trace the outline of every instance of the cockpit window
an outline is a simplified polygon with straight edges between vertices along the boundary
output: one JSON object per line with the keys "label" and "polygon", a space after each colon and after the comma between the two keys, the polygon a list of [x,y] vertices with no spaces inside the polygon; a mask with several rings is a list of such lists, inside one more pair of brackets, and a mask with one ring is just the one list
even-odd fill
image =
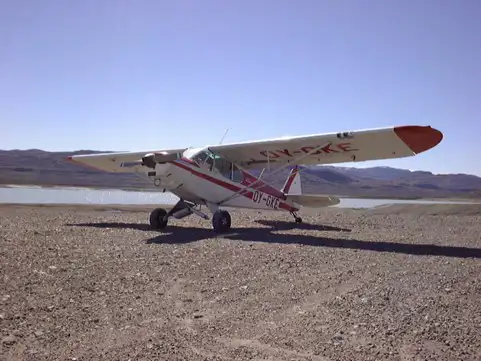
{"label": "cockpit window", "polygon": [[211,172],[214,161],[213,154],[210,152],[206,151],[202,151],[193,157],[192,160],[196,162],[199,166],[208,165],[208,167]]}
{"label": "cockpit window", "polygon": [[241,182],[243,179],[243,174],[236,165],[224,158],[219,155],[206,150],[201,152],[192,158],[200,166],[208,166],[209,171],[213,171],[219,173],[225,177],[236,182]]}

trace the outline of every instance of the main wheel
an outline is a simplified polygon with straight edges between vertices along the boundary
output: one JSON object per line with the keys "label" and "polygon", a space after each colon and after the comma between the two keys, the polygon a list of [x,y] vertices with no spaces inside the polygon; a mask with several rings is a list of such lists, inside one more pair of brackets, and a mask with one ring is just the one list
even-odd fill
{"label": "main wheel", "polygon": [[214,213],[212,220],[212,224],[214,229],[217,233],[221,233],[226,231],[230,229],[231,225],[231,219],[230,215],[227,211],[223,210],[219,210]]}
{"label": "main wheel", "polygon": [[167,225],[168,221],[163,219],[166,214],[167,214],[166,210],[165,210],[161,208],[157,208],[152,211],[150,215],[150,225],[152,229],[157,230],[164,229]]}
{"label": "main wheel", "polygon": [[295,220],[296,223],[302,223],[303,221],[301,217],[296,217]]}

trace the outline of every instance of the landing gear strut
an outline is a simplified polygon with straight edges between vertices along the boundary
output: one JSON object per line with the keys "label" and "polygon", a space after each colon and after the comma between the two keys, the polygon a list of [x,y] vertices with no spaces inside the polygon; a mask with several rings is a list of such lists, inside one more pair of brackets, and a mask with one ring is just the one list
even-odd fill
{"label": "landing gear strut", "polygon": [[165,209],[159,208],[153,210],[150,215],[150,224],[153,230],[159,230],[163,229],[167,226],[168,220],[171,216],[177,219],[180,219],[190,215],[194,212],[198,214],[202,212],[194,210],[194,205],[186,202],[180,199],[175,206],[167,212]]}
{"label": "landing gear strut", "polygon": [[290,212],[293,216],[294,218],[296,223],[302,223],[302,218],[298,216],[296,212]]}

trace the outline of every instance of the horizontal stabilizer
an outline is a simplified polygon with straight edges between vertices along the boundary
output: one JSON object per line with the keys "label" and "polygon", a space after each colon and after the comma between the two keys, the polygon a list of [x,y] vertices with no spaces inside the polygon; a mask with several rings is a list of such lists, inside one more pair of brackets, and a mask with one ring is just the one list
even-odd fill
{"label": "horizontal stabilizer", "polygon": [[340,199],[336,197],[331,196],[315,195],[304,194],[302,195],[288,195],[287,198],[288,201],[292,201],[304,207],[311,208],[319,208],[332,206],[340,203]]}

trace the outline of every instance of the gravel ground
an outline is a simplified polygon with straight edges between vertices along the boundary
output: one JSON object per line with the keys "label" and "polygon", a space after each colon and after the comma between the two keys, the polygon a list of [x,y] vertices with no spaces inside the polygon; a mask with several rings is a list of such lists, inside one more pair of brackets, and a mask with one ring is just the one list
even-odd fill
{"label": "gravel ground", "polygon": [[194,216],[174,223],[163,233],[149,231],[146,225],[148,211],[134,208],[123,213],[101,208],[13,206],[0,206],[0,268],[2,275],[0,294],[0,356],[5,360],[338,360],[481,360],[481,210],[473,207],[397,207],[392,214],[387,207],[376,211],[329,209],[301,214],[306,223],[296,228],[287,214],[232,211],[233,231],[215,238],[209,222]]}

